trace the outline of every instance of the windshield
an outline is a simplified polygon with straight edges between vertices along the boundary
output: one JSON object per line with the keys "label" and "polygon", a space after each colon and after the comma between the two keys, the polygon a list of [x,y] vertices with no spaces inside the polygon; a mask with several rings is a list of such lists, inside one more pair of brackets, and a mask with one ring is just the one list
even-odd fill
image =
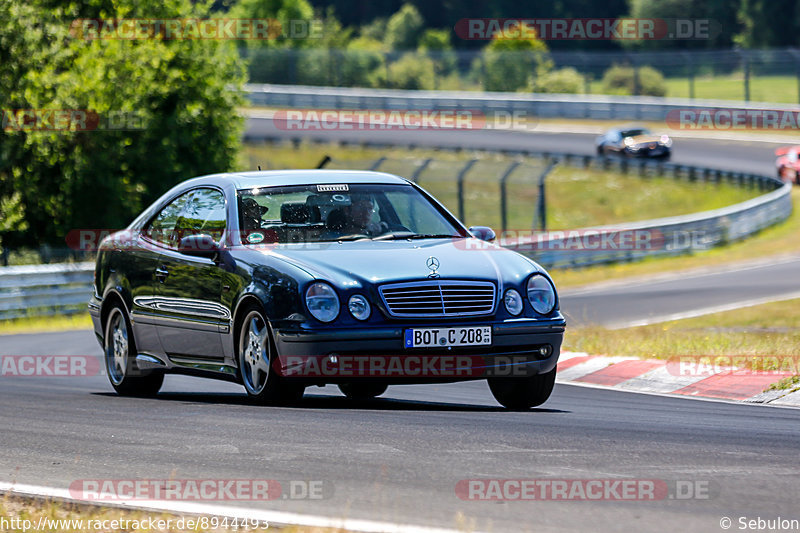
{"label": "windshield", "polygon": [[437,207],[410,185],[344,184],[325,184],[259,188],[239,191],[239,217],[244,243],[257,244],[263,242],[282,243],[319,242],[340,240],[426,238],[449,238],[461,236],[459,229],[451,223]]}
{"label": "windshield", "polygon": [[650,131],[643,128],[635,129],[626,130],[621,132],[621,136],[624,138],[629,137],[634,137],[644,135],[649,135]]}

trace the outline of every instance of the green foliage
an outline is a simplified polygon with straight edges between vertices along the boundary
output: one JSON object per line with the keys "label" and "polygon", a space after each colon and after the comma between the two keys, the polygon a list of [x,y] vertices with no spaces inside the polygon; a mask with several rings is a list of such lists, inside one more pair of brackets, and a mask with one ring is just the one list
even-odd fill
{"label": "green foliage", "polygon": [[485,89],[489,91],[516,91],[531,86],[534,79],[550,70],[551,65],[547,57],[548,50],[546,44],[538,39],[513,39],[495,38],[486,46],[481,57],[473,66],[473,70],[478,77],[483,80]]}
{"label": "green foliage", "polygon": [[[625,65],[615,65],[606,70],[603,76],[602,85],[604,94],[625,95],[631,95],[636,94],[636,74],[633,67]],[[657,96],[666,96],[666,86],[663,75],[657,70],[649,66],[643,66],[638,69],[638,81],[639,89],[638,94],[642,95]]]}
{"label": "green foliage", "polygon": [[[641,19],[655,19],[672,20],[679,19],[687,21],[704,20],[710,21],[709,38],[699,39],[621,41],[621,44],[641,48],[659,49],[670,48],[698,48],[717,49],[730,47],[741,25],[737,17],[737,4],[750,4],[753,0],[699,0],[630,0],[630,17]],[[774,19],[763,25],[781,33],[786,32],[784,28],[777,29],[773,23],[778,19]],[[774,4],[776,0],[766,0],[764,4]]]}
{"label": "green foliage", "polygon": [[800,28],[800,3],[796,0],[741,0],[738,15],[743,27],[741,32],[735,37],[736,42],[746,47],[760,48],[771,47],[795,47],[799,44]]}
{"label": "green foliage", "polygon": [[[0,180],[17,190],[28,228],[24,241],[63,245],[65,236],[71,229],[124,227],[142,208],[175,184],[193,176],[232,169],[240,143],[242,121],[236,110],[244,101],[235,89],[245,81],[238,57],[230,43],[208,40],[83,40],[70,37],[68,29],[78,10],[72,5],[44,10],[40,3],[21,0],[5,0],[0,15],[0,80],[15,75],[7,93],[10,106],[17,109],[92,110],[101,118],[101,128],[87,131],[0,131]],[[116,2],[113,9],[104,5],[91,12],[94,3],[81,4],[81,16],[119,18],[142,16],[132,6],[149,13],[147,2]],[[188,0],[152,1],[152,12],[164,18],[200,17],[206,13],[197,11]],[[109,116],[124,113],[120,128],[104,129],[102,125]]]}
{"label": "green foliage", "polygon": [[584,77],[574,68],[570,67],[566,67],[560,69],[549,71],[536,78],[532,87],[533,92],[544,93],[569,94],[577,94],[583,92],[584,84]]}
{"label": "green foliage", "polygon": [[389,65],[389,70],[388,79],[385,84],[391,88],[412,90],[433,89],[434,85],[434,63],[429,57],[417,52],[405,53],[400,59]]}
{"label": "green foliage", "polygon": [[264,40],[246,40],[248,47],[259,48],[267,46],[276,47],[284,46],[297,47],[313,46],[315,39],[297,39],[290,38],[290,27],[291,21],[305,21],[310,22],[314,17],[314,11],[308,0],[237,0],[226,16],[231,18],[252,19],[274,19],[280,24],[281,34],[274,39]]}
{"label": "green foliage", "polygon": [[380,41],[384,38],[386,31],[388,19],[384,17],[379,17],[360,27],[359,32],[360,37],[372,40]]}
{"label": "green foliage", "polygon": [[416,7],[412,4],[404,4],[398,11],[389,18],[386,29],[384,41],[387,47],[391,50],[410,50],[416,48],[420,37],[424,28],[424,21]]}
{"label": "green foliage", "polygon": [[455,71],[457,64],[457,57],[453,52],[450,37],[450,31],[443,29],[426,29],[419,40],[418,50],[427,54],[434,63],[434,67],[437,79],[438,77],[447,75]]}

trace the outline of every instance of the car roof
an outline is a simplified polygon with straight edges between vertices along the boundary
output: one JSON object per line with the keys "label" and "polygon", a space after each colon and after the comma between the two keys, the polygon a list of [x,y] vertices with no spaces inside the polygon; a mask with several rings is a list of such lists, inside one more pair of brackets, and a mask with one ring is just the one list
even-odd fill
{"label": "car roof", "polygon": [[197,179],[212,179],[220,184],[233,184],[236,189],[245,189],[278,186],[320,184],[338,184],[342,183],[357,184],[409,184],[408,180],[401,177],[386,173],[370,171],[309,169],[303,170],[250,171],[246,172],[224,173]]}

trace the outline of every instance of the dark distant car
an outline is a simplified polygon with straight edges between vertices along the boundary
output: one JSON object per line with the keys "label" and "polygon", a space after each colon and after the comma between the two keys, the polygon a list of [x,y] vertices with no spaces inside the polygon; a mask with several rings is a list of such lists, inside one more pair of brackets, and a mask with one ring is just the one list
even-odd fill
{"label": "dark distant car", "polygon": [[97,338],[104,349],[108,376],[114,389],[122,395],[155,395],[166,373],[181,373],[229,380],[243,384],[249,396],[265,404],[299,401],[306,386],[337,384],[347,397],[364,399],[379,396],[390,384],[447,382],[486,378],[497,401],[510,408],[526,408],[544,403],[552,392],[565,325],[553,283],[546,271],[530,259],[494,244],[494,232],[484,227],[467,228],[420,187],[400,177],[374,172],[312,170],[220,174],[192,179],[173,188],[142,213],[127,229],[103,240],[98,253],[90,310]]}
{"label": "dark distant car", "polygon": [[669,159],[671,155],[672,140],[666,135],[655,135],[647,128],[636,126],[614,128],[596,138],[596,148],[598,155],[607,155],[614,154],[631,157],[639,157]]}
{"label": "dark distant car", "polygon": [[800,151],[800,146],[791,146],[777,149],[775,153],[778,157],[776,161],[777,176],[785,182],[793,182],[800,185],[800,158],[797,156]]}

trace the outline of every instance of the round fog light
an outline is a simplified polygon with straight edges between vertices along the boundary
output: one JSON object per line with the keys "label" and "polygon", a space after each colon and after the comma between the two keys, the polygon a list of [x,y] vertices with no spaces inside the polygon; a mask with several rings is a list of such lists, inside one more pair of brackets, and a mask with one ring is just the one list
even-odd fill
{"label": "round fog light", "polygon": [[548,344],[545,344],[547,345],[540,346],[538,351],[543,358],[545,358],[549,357],[552,353],[552,346]]}
{"label": "round fog light", "polygon": [[368,320],[370,313],[370,306],[366,298],[359,294],[357,294],[350,297],[348,304],[349,310],[353,317],[359,320]]}

